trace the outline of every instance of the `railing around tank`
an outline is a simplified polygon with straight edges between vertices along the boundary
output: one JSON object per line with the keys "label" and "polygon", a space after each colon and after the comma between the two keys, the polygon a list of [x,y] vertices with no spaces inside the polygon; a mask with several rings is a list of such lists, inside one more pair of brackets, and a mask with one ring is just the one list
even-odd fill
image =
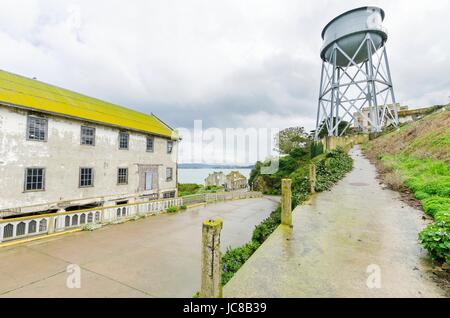
{"label": "railing around tank", "polygon": [[173,206],[190,205],[201,203],[209,203],[228,200],[260,197],[263,195],[258,192],[225,192],[221,193],[200,194],[182,197],[151,201],[139,202],[129,204],[66,212],[60,212],[51,214],[39,215],[0,220],[0,243],[8,241],[27,238],[59,232],[82,228],[90,225],[115,223],[150,214],[158,214]]}

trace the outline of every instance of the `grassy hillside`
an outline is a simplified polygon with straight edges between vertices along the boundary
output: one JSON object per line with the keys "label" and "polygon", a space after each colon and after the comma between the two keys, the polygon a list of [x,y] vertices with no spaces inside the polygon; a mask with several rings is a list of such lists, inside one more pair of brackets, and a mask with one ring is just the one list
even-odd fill
{"label": "grassy hillside", "polygon": [[417,122],[405,125],[398,130],[388,133],[370,142],[365,148],[366,154],[373,159],[378,160],[380,171],[385,182],[395,190],[410,190],[414,195],[416,199],[420,201],[425,212],[433,218],[435,222],[426,227],[419,235],[419,240],[433,258],[450,264],[450,109],[435,112]]}

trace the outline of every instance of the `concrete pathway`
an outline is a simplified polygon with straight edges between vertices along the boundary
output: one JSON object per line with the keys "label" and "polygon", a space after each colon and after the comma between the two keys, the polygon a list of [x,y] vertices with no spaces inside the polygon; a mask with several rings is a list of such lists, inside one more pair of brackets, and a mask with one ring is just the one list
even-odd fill
{"label": "concrete pathway", "polygon": [[[229,246],[238,246],[250,240],[253,228],[269,215],[278,205],[278,198],[267,197],[259,199],[237,200],[193,209],[174,215],[165,214],[123,224],[105,227],[93,232],[81,232],[29,243],[21,246],[0,249],[0,297],[190,297],[200,288],[200,261],[202,220],[219,217],[225,221],[222,233],[222,246],[224,250]],[[81,289],[68,289],[66,282],[69,276],[66,270],[69,264],[79,265],[81,269]]]}
{"label": "concrete pathway", "polygon": [[224,288],[224,296],[229,297],[436,297],[445,296],[444,291],[437,286],[428,273],[430,266],[426,253],[417,243],[418,233],[424,224],[421,218],[422,212],[412,208],[400,201],[398,193],[383,189],[376,178],[376,170],[356,147],[351,153],[354,160],[354,170],[340,182],[329,192],[318,194],[307,204],[294,210],[294,228],[280,226],[239,271]]}

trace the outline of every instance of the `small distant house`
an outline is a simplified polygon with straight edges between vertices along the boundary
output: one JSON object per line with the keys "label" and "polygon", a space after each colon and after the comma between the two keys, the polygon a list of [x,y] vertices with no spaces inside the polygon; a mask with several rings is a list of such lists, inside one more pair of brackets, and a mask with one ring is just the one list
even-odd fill
{"label": "small distant house", "polygon": [[222,172],[214,172],[210,174],[209,174],[207,178],[205,178],[205,186],[215,186],[224,187],[226,186],[226,182],[227,180],[225,174]]}
{"label": "small distant house", "polygon": [[230,191],[242,189],[246,189],[248,184],[247,179],[247,178],[238,171],[231,171],[226,177],[226,190]]}

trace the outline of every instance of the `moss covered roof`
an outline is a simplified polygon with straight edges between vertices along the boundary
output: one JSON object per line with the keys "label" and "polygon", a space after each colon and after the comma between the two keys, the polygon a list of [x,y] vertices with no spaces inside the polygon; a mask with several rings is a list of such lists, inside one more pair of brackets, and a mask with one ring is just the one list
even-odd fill
{"label": "moss covered roof", "polygon": [[91,121],[97,123],[168,137],[172,137],[173,130],[155,116],[146,114],[104,101],[86,96],[66,89],[61,88],[28,78],[0,70],[0,103],[9,105],[77,119]]}

